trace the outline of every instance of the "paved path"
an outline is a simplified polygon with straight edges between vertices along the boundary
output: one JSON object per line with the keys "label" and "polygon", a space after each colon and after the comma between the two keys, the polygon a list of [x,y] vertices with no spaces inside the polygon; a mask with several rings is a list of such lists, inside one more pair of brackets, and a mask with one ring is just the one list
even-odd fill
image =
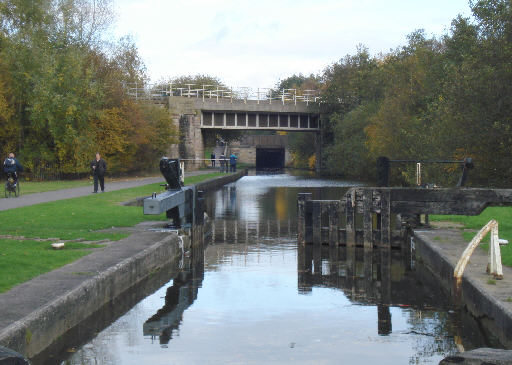
{"label": "paved path", "polygon": [[416,253],[416,257],[420,256],[422,263],[428,268],[435,278],[456,301],[462,299],[464,306],[474,317],[484,319],[481,323],[488,334],[494,339],[498,338],[502,345],[506,348],[512,348],[512,267],[503,266],[503,280],[493,280],[492,276],[486,273],[488,254],[484,249],[478,248],[473,252],[464,272],[459,295],[456,294],[453,277],[454,269],[458,261],[468,244],[460,229],[444,229],[414,230]]}
{"label": "paved path", "polygon": [[[52,191],[23,195],[17,198],[0,199],[0,211],[47,202],[60,200],[85,196],[92,194],[93,185],[81,187],[73,188]],[[156,183],[165,182],[164,178],[162,176],[158,177],[154,177],[137,179],[133,179],[122,181],[112,182],[106,181],[105,184],[106,191],[113,191],[140,186]],[[211,173],[215,171],[209,170],[203,170],[199,171],[193,171],[186,173],[186,176],[193,176]]]}

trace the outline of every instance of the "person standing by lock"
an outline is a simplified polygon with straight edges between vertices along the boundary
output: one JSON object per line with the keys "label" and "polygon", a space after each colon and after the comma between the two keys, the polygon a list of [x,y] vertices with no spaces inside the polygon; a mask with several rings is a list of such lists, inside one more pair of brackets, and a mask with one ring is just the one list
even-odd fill
{"label": "person standing by lock", "polygon": [[105,160],[102,159],[100,153],[98,152],[97,151],[95,159],[92,161],[90,165],[92,170],[94,183],[94,189],[93,193],[97,193],[98,191],[98,181],[101,189],[101,192],[104,192],[104,178],[107,167]]}

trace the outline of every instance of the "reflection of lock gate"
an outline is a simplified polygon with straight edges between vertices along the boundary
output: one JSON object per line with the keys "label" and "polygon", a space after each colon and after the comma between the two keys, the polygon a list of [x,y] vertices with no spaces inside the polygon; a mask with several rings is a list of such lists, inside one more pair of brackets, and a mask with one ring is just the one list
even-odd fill
{"label": "reflection of lock gate", "polygon": [[179,159],[170,159],[164,156],[160,162],[160,171],[166,180],[167,184],[165,185],[166,191],[160,194],[153,193],[152,197],[144,199],[144,214],[151,215],[158,215],[165,212],[168,218],[173,219],[173,225],[179,227],[183,225],[202,224],[204,212],[203,196],[202,191],[196,191],[195,186],[191,186],[183,187],[183,166]]}

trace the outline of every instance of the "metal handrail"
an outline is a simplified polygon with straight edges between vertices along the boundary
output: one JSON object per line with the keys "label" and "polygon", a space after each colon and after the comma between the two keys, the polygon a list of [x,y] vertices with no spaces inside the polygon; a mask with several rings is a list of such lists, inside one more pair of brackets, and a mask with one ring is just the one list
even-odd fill
{"label": "metal handrail", "polygon": [[497,279],[503,279],[503,274],[500,248],[499,244],[498,223],[496,220],[491,220],[474,236],[462,254],[454,270],[454,277],[457,288],[459,288],[461,283],[464,270],[471,256],[475,249],[481,242],[487,233],[491,232],[490,244],[488,258],[487,273],[492,275]]}
{"label": "metal handrail", "polygon": [[224,99],[236,100],[247,102],[247,100],[257,101],[257,103],[266,102],[270,103],[275,102],[280,102],[284,104],[288,102],[296,103],[303,102],[307,104],[321,102],[319,91],[315,90],[305,90],[299,93],[297,89],[285,89],[280,91],[270,88],[260,88],[240,87],[230,88],[225,86],[184,84],[185,87],[176,87],[171,84],[153,84],[131,83],[125,83],[124,86],[128,95],[136,99],[147,100],[157,100],[177,96],[190,98],[215,99],[218,101]]}

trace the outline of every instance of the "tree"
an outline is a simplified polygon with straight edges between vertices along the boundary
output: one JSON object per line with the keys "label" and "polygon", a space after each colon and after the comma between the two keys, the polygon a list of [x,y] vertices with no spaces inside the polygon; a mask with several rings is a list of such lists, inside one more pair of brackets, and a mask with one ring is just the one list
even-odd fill
{"label": "tree", "polygon": [[102,38],[113,17],[111,0],[5,0],[0,3],[0,143],[3,152],[17,151],[30,171],[40,160],[45,164],[49,161],[64,173],[78,173],[88,171],[88,163],[92,155],[99,150],[109,159],[111,170],[125,171],[145,168],[140,155],[142,151],[151,159],[162,154],[178,132],[172,126],[168,111],[157,106],[132,102],[123,85],[130,82],[142,83],[146,80],[145,67],[132,40],[127,37],[108,43]]}

